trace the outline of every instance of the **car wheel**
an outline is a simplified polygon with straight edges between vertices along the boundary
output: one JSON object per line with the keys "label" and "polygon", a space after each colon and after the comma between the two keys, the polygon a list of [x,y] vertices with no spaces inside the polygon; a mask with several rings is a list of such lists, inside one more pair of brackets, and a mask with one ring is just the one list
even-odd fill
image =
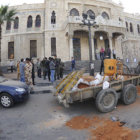
{"label": "car wheel", "polygon": [[12,106],[13,106],[14,102],[12,97],[7,93],[2,93],[0,96],[0,103],[3,107],[8,108]]}

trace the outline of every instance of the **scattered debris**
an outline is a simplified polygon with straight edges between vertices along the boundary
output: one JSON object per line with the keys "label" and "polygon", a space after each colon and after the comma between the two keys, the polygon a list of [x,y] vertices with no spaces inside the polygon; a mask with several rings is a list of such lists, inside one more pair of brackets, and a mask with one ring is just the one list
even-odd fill
{"label": "scattered debris", "polygon": [[119,117],[111,117],[111,120],[114,122],[119,121]]}

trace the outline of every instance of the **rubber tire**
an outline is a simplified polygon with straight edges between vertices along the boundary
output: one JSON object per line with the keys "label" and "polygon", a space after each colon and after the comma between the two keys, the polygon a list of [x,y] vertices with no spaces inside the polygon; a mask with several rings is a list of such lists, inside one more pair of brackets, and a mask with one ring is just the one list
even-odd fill
{"label": "rubber tire", "polygon": [[[118,95],[114,89],[108,88],[110,89],[103,90],[98,93],[96,99],[96,106],[99,111],[103,113],[107,113],[113,111],[117,105],[118,101]],[[103,99],[106,99],[103,97],[107,97],[105,96],[111,93],[114,97],[114,102],[113,100],[110,104],[110,108],[108,105],[108,107],[103,104]]]}
{"label": "rubber tire", "polygon": [[[130,85],[126,85],[123,90],[123,92],[121,98],[121,99],[125,105],[129,105],[135,102],[137,97],[137,91],[136,86],[132,85],[134,84],[128,84]],[[131,89],[132,93],[133,93],[131,98],[129,99],[127,98],[127,94]]]}
{"label": "rubber tire", "polygon": [[[12,97],[7,93],[4,93],[0,94],[0,104],[5,108],[9,108],[13,106],[14,105],[14,101]],[[2,104],[1,102],[1,98],[2,96],[6,96],[10,99],[10,103],[11,102],[9,106],[7,106],[7,107]]]}

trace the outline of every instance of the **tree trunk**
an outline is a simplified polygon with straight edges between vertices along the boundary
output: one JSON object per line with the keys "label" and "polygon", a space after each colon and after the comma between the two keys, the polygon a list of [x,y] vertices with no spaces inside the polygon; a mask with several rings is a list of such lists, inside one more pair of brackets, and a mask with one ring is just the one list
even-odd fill
{"label": "tree trunk", "polygon": [[2,25],[0,23],[0,63],[1,61],[1,45],[2,33]]}
{"label": "tree trunk", "polygon": [[3,76],[1,65],[1,45],[2,33],[2,25],[0,23],[0,76]]}

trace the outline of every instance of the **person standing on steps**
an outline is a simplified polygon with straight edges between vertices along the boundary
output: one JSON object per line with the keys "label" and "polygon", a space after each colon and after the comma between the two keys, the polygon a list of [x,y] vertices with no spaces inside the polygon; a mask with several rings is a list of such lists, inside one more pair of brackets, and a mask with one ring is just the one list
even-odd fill
{"label": "person standing on steps", "polygon": [[21,82],[25,82],[25,65],[24,61],[23,63],[24,59],[21,59],[21,61],[19,65],[20,75],[20,80]]}
{"label": "person standing on steps", "polygon": [[17,80],[21,79],[20,78],[20,61],[17,61]]}
{"label": "person standing on steps", "polygon": [[32,89],[33,89],[32,76],[32,63],[31,63],[29,58],[26,58],[25,71],[25,80],[27,85]]}
{"label": "person standing on steps", "polygon": [[112,50],[113,58],[116,59],[116,50],[114,49]]}
{"label": "person standing on steps", "polygon": [[42,60],[41,65],[43,72],[43,79],[46,80],[46,74],[47,70],[46,63],[46,57]]}
{"label": "person standing on steps", "polygon": [[71,71],[74,71],[75,69],[75,61],[74,57],[72,57],[71,64]]}
{"label": "person standing on steps", "polygon": [[50,69],[49,65],[50,61],[46,58],[46,76],[48,76],[48,80],[50,81]]}
{"label": "person standing on steps", "polygon": [[12,60],[10,60],[10,65],[11,73],[13,73],[14,67],[14,61]]}
{"label": "person standing on steps", "polygon": [[105,51],[103,47],[102,47],[100,51],[100,56],[101,60],[103,60],[105,55]]}
{"label": "person standing on steps", "polygon": [[56,66],[55,62],[53,58],[50,58],[50,62],[49,67],[50,65],[51,78],[51,82],[54,83],[55,79],[55,66]]}
{"label": "person standing on steps", "polygon": [[32,82],[34,86],[35,84],[35,66],[33,60],[34,59],[31,59],[32,67]]}
{"label": "person standing on steps", "polygon": [[37,67],[37,75],[40,79],[41,77],[41,63],[39,58],[38,57],[36,65]]}
{"label": "person standing on steps", "polygon": [[64,64],[61,60],[60,58],[60,76],[61,80],[63,77],[64,65]]}
{"label": "person standing on steps", "polygon": [[54,56],[55,68],[55,80],[59,80],[60,79],[59,74],[60,76],[60,65],[59,60],[55,54]]}

